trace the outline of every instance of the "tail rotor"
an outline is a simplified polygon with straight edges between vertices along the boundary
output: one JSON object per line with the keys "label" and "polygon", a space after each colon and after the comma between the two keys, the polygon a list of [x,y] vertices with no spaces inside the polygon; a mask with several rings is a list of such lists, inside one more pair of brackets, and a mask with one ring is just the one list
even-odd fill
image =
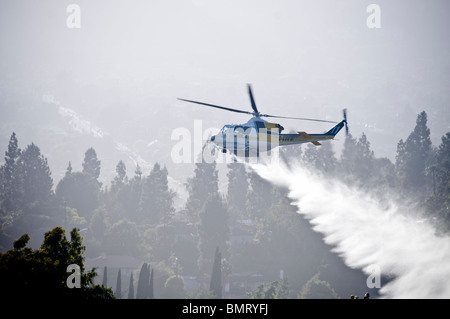
{"label": "tail rotor", "polygon": [[343,115],[345,127],[347,137],[349,133],[347,118],[347,109],[343,109]]}

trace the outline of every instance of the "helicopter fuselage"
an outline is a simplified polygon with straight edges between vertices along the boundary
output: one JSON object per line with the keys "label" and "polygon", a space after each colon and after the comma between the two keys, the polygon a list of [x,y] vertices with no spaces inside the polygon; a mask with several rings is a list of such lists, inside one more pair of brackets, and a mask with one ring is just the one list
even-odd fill
{"label": "helicopter fuselage", "polygon": [[224,153],[228,151],[236,155],[248,157],[257,156],[262,152],[266,152],[279,146],[306,143],[310,142],[318,146],[320,141],[333,139],[344,125],[344,121],[339,123],[326,133],[322,134],[309,134],[305,132],[292,133],[288,134],[281,134],[284,128],[280,124],[268,122],[257,117],[253,117],[246,124],[232,125],[226,125],[221,129],[219,133],[211,137],[211,141]]}

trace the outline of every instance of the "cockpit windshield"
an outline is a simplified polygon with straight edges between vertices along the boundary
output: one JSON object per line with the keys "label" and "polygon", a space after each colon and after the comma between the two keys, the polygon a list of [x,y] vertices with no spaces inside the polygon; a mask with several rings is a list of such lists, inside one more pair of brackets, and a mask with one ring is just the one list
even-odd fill
{"label": "cockpit windshield", "polygon": [[249,126],[243,125],[224,125],[220,132],[221,134],[230,135],[242,134],[249,135],[255,132],[255,128]]}
{"label": "cockpit windshield", "polygon": [[235,125],[226,125],[224,126],[223,126],[220,132],[222,134],[232,134],[234,130]]}

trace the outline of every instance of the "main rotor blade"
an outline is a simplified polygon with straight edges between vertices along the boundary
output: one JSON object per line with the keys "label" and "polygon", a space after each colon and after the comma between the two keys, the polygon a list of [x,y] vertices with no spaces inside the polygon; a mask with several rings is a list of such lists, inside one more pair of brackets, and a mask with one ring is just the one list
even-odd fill
{"label": "main rotor blade", "polygon": [[251,85],[249,84],[247,84],[248,88],[248,92],[250,97],[252,109],[253,109],[255,114],[259,114],[259,112],[256,106],[256,105],[252,92]]}
{"label": "main rotor blade", "polygon": [[276,118],[293,119],[302,120],[313,121],[322,122],[333,123],[337,123],[339,122],[324,120],[317,119],[305,118],[291,117],[277,116],[265,114],[260,114],[260,117],[269,117]]}
{"label": "main rotor blade", "polygon": [[248,111],[240,110],[226,107],[210,104],[207,103],[190,100],[179,98],[177,99],[183,101],[187,102],[194,103],[198,104],[212,107],[226,110],[234,112],[248,114],[253,115],[253,113]]}

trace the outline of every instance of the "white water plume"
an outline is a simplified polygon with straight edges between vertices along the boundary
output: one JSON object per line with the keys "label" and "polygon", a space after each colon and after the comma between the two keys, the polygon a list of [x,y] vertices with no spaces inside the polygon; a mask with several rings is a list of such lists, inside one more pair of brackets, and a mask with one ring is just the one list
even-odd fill
{"label": "white water plume", "polygon": [[394,278],[386,283],[382,283],[379,293],[384,298],[450,298],[450,237],[437,237],[432,226],[425,222],[419,222],[414,218],[405,214],[407,208],[395,202],[381,203],[362,191],[351,188],[338,180],[317,175],[297,165],[289,168],[281,163],[264,165],[260,164],[251,166],[262,177],[278,185],[288,187],[290,196],[298,207],[298,212],[310,220],[315,230],[323,234],[326,242],[335,247],[335,250],[349,267],[362,269],[369,277],[373,264],[380,268],[382,277]]}

